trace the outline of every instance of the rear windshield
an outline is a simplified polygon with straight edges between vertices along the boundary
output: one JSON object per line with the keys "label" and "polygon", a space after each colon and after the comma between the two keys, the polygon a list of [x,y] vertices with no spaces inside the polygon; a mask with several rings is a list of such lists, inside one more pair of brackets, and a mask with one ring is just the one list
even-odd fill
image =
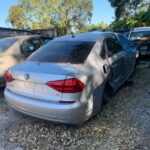
{"label": "rear windshield", "polygon": [[46,45],[42,47],[36,52],[32,55],[30,56],[28,60],[31,61],[41,62],[56,63],[84,63],[89,54],[95,43],[96,42],[78,41],[51,41]]}
{"label": "rear windshield", "polygon": [[6,50],[19,39],[15,38],[11,38],[13,39],[0,39],[0,53],[4,52]]}

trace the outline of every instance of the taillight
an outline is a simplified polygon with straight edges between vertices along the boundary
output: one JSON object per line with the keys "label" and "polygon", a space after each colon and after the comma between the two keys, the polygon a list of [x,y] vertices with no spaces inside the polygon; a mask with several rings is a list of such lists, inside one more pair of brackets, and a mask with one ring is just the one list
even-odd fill
{"label": "taillight", "polygon": [[82,92],[84,88],[84,84],[79,80],[75,78],[73,78],[69,79],[56,81],[51,81],[47,83],[47,85],[59,92],[64,93],[75,93]]}
{"label": "taillight", "polygon": [[13,78],[9,71],[6,71],[5,74],[6,82],[9,82],[13,81]]}

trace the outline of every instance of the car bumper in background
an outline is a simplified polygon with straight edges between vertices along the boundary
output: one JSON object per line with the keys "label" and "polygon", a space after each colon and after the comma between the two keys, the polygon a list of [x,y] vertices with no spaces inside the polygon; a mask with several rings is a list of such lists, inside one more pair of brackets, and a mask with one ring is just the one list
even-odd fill
{"label": "car bumper in background", "polygon": [[16,94],[12,92],[7,89],[5,89],[5,97],[7,102],[9,106],[16,110],[29,115],[32,116],[48,120],[57,122],[73,124],[80,124],[87,120],[91,117],[92,111],[87,111],[87,104],[82,104],[78,102],[76,102],[72,104],[67,104],[53,103],[36,99],[34,99],[26,97]]}

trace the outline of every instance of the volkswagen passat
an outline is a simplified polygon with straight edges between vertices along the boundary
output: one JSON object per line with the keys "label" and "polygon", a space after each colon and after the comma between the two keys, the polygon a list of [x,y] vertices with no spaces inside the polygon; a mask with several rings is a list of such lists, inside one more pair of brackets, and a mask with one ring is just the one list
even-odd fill
{"label": "volkswagen passat", "polygon": [[85,33],[60,37],[53,40],[30,56],[27,61],[12,68],[7,71],[6,74],[7,85],[5,91],[6,102],[14,109],[29,115],[41,118],[48,120],[66,123],[77,124],[82,123],[100,111],[104,93],[114,93],[128,78],[134,70],[136,60],[134,51],[125,37],[120,34],[100,32],[92,32],[88,33]]}

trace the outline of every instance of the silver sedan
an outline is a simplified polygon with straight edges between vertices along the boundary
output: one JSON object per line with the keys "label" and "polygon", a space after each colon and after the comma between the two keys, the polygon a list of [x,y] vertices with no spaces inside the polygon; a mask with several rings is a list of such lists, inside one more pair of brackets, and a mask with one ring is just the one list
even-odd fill
{"label": "silver sedan", "polygon": [[103,100],[104,93],[111,94],[117,91],[119,87],[123,84],[134,71],[136,59],[134,50],[131,46],[126,38],[120,34],[117,34],[109,32],[92,32],[88,33],[84,33],[60,37],[53,40],[34,53],[23,63],[9,69],[6,74],[7,85],[5,91],[6,102],[14,109],[23,113],[40,118],[53,121],[72,124],[78,124],[82,123],[90,118],[100,111]]}

